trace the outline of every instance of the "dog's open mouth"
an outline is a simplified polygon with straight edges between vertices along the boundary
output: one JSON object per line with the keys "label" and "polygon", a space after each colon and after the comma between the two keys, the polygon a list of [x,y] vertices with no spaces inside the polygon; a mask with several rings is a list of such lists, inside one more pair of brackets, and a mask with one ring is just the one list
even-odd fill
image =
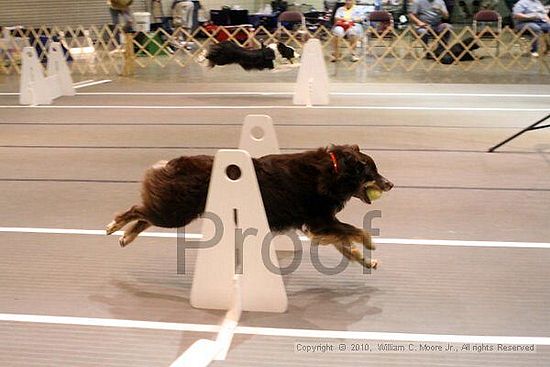
{"label": "dog's open mouth", "polygon": [[359,198],[362,201],[368,204],[372,204],[372,199],[373,198],[369,197],[369,192],[371,192],[374,190],[381,190],[375,182],[369,182],[363,186],[355,196]]}

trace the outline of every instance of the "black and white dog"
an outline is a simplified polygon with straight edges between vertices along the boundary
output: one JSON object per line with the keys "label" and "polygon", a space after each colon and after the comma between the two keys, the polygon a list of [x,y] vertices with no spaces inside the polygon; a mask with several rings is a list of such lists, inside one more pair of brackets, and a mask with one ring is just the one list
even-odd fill
{"label": "black and white dog", "polygon": [[274,69],[278,64],[283,63],[285,59],[292,64],[294,59],[297,59],[299,56],[294,49],[280,42],[276,44],[271,44],[266,47],[262,44],[261,49],[253,49],[245,48],[231,41],[223,41],[219,43],[212,44],[208,50],[204,53],[199,61],[208,60],[208,66],[212,68],[216,66],[220,66],[232,64],[239,64],[245,70],[255,70]]}

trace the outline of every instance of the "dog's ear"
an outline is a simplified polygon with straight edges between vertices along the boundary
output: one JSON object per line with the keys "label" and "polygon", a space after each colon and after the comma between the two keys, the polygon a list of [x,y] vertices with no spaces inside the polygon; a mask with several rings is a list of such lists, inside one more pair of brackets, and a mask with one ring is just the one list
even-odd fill
{"label": "dog's ear", "polygon": [[338,158],[338,162],[342,167],[346,167],[354,166],[358,163],[361,163],[359,157],[360,156],[356,153],[360,153],[360,147],[356,144],[351,145],[331,145],[329,150],[334,152]]}
{"label": "dog's ear", "polygon": [[341,171],[342,178],[353,181],[357,180],[361,180],[364,175],[365,171],[365,164],[358,157],[356,153],[359,151],[358,146],[352,146],[351,149],[345,149],[340,152],[340,157],[341,157],[339,162],[341,167],[340,171]]}

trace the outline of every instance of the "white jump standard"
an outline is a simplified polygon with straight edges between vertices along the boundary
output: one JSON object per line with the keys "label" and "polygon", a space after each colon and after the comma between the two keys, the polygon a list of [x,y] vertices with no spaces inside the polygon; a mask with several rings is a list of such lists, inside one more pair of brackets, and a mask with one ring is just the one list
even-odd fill
{"label": "white jump standard", "polygon": [[69,68],[65,59],[60,43],[53,41],[50,45],[48,54],[47,77],[44,73],[44,70],[38,58],[36,51],[33,47],[24,47],[22,54],[22,69],[20,83],[19,103],[23,105],[36,105],[51,104],[55,98],[62,96],[73,96],[76,94]]}

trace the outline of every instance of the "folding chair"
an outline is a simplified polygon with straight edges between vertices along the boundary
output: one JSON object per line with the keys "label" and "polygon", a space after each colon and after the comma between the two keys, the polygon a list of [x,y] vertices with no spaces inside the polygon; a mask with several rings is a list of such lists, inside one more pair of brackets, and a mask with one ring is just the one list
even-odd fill
{"label": "folding chair", "polygon": [[283,11],[279,16],[277,20],[277,27],[276,34],[278,40],[281,40],[282,29],[284,28],[292,32],[296,31],[298,35],[297,39],[299,39],[303,42],[306,40],[305,35],[307,34],[307,30],[305,17],[303,13],[296,11]]}
{"label": "folding chair", "polygon": [[494,40],[496,45],[495,47],[496,51],[496,56],[500,55],[499,54],[499,45],[500,43],[498,39],[501,33],[502,29],[502,19],[501,15],[497,12],[493,10],[481,10],[474,15],[472,25],[473,31],[476,36],[479,40]]}

